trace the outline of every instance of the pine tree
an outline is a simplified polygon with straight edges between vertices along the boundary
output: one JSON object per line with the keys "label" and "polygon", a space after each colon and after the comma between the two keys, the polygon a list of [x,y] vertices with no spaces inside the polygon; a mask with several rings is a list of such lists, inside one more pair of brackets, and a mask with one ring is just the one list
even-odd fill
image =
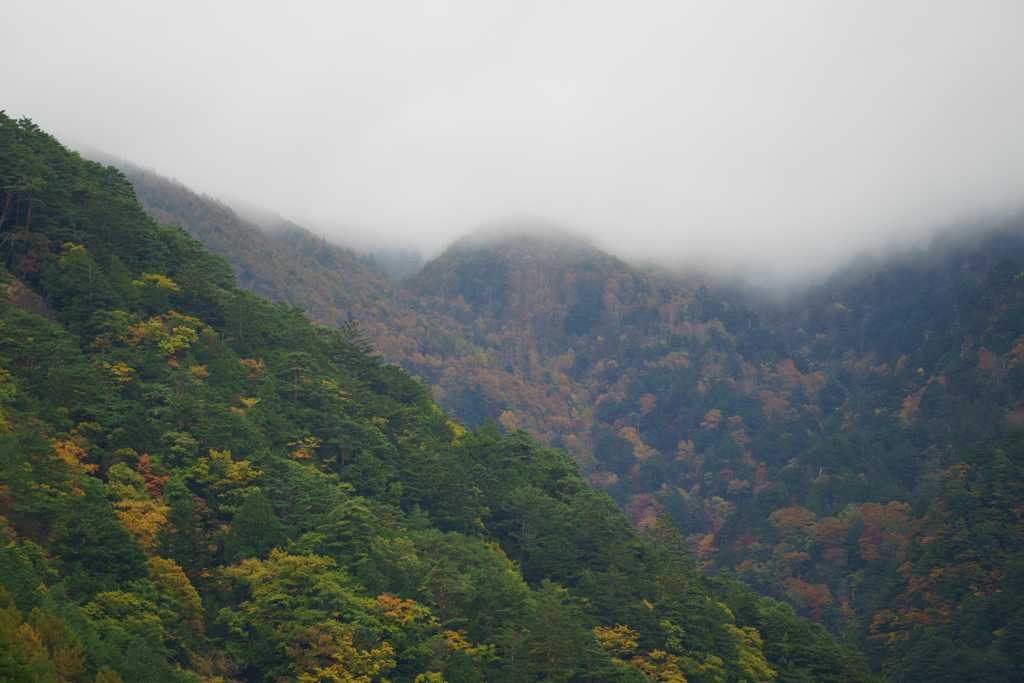
{"label": "pine tree", "polygon": [[280,545],[284,539],[281,523],[274,512],[273,506],[260,490],[256,489],[248,495],[231,524],[224,546],[225,562],[233,562],[249,558],[266,559],[272,550]]}

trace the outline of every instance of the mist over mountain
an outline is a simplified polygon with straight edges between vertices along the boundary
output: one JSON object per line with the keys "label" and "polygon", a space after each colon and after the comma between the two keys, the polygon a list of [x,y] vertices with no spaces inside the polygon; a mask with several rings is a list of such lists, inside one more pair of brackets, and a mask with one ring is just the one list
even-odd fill
{"label": "mist over mountain", "polygon": [[[948,549],[959,523],[951,513],[956,487],[951,472],[988,472],[987,458],[1006,456],[1019,475],[1020,455],[1013,439],[1024,388],[1015,355],[1024,347],[1020,263],[1024,263],[1024,216],[1020,212],[997,219],[981,218],[937,230],[926,245],[859,254],[822,280],[780,293],[737,280],[639,269],[563,231],[491,229],[460,239],[405,283],[443,326],[457,330],[493,362],[472,372],[426,372],[441,403],[471,425],[490,420],[509,431],[525,425],[537,437],[572,454],[589,485],[608,491],[638,529],[649,529],[668,514],[688,536],[700,567],[708,571],[724,568],[866,648],[876,666],[899,680],[932,679],[936,672],[924,654],[928,647],[953,648],[949,639],[1003,623],[1016,623],[1016,611],[987,592],[966,618],[947,620],[936,597],[916,602],[914,571],[981,572],[992,591],[1013,590],[999,577],[1019,560],[1021,522],[1009,520],[1001,554],[967,567],[921,550],[933,535]],[[1006,672],[1009,641],[972,636],[972,652],[987,653],[943,666],[950,672],[978,666]],[[943,626],[913,630],[883,594]],[[961,586],[952,578],[932,585],[947,600],[956,600]],[[975,525],[1000,514],[988,503],[970,512]],[[412,355],[401,363],[417,372],[428,367]],[[916,662],[908,674],[895,668],[902,660]],[[1004,439],[993,457],[984,442]]]}
{"label": "mist over mountain", "polygon": [[[933,229],[972,212],[1010,213],[1019,205],[1024,184],[1024,96],[1008,84],[1024,81],[1024,50],[1014,31],[1024,20],[1018,3],[861,3],[844,7],[785,1],[757,7],[666,3],[651,5],[525,2],[510,8],[454,0],[440,5],[361,8],[315,4],[293,9],[286,31],[275,8],[253,7],[242,24],[231,7],[205,11],[203,25],[148,7],[126,15],[118,3],[98,1],[87,10],[65,4],[57,14],[28,2],[12,10],[9,22],[24,28],[0,46],[6,62],[22,65],[5,78],[5,108],[14,117],[25,115],[60,135],[145,164],[231,204],[239,197],[362,253],[397,244],[430,257],[483,223],[528,215],[586,232],[596,245],[627,260],[687,261],[784,278],[838,266],[847,254],[901,240],[922,246]],[[197,35],[187,55],[179,49],[181,34]]]}
{"label": "mist over mountain", "polygon": [[553,683],[919,683],[1024,680],[1024,89],[1024,4],[1011,2],[709,3],[307,3],[288,5],[179,2],[174,7],[102,1],[12,4],[4,9],[4,108],[0,120],[0,680],[90,683],[168,682]]}
{"label": "mist over mountain", "polygon": [[[59,585],[96,616],[111,587],[126,595],[151,589],[116,577],[80,549],[82,530],[66,521],[40,522],[41,490],[115,490],[89,508],[115,525],[96,544],[121,558],[124,574],[180,583],[221,601],[205,573],[218,566],[245,586],[260,572],[283,573],[296,562],[339,567],[387,594],[347,621],[329,622],[336,641],[397,599],[415,600],[431,583],[379,583],[371,566],[399,567],[345,539],[353,522],[389,543],[389,527],[422,558],[440,557],[426,528],[493,539],[526,590],[542,591],[512,612],[534,634],[550,587],[602,607],[572,628],[597,662],[615,651],[618,635],[643,634],[646,649],[603,670],[609,681],[652,665],[660,646],[680,652],[666,666],[700,680],[700,668],[678,646],[677,591],[618,601],[615,588],[630,543],[649,543],[677,554],[661,580],[719,596],[723,610],[708,621],[746,638],[740,660],[724,652],[716,677],[741,660],[762,679],[799,680],[838,671],[870,678],[850,648],[835,649],[833,636],[857,647],[874,669],[898,681],[935,680],[983,669],[1005,678],[1024,670],[1015,634],[1024,632],[1024,541],[1020,481],[1024,460],[1024,212],[937,230],[928,246],[855,256],[825,279],[778,296],[741,279],[634,266],[569,232],[540,223],[491,225],[457,241],[395,287],[371,253],[358,257],[287,221],[265,231],[221,203],[143,169],[92,166],[26,121],[3,120],[6,211],[0,230],[5,268],[13,275],[2,324],[12,333],[0,348],[5,455],[48,465],[5,484],[9,529],[0,559],[15,569],[2,594],[12,627],[36,629],[12,605],[41,605],[46,614],[74,614],[63,602],[43,601],[30,586]],[[466,636],[495,646],[496,660],[448,655],[427,662],[411,651],[379,665],[397,671],[508,670],[517,635],[476,623]],[[68,643],[98,638],[105,644],[88,666],[125,671],[121,634],[94,617],[88,628],[63,632]],[[191,641],[189,673],[214,656],[224,672],[255,654],[220,636]],[[608,523],[621,525],[601,550],[586,549],[593,504],[606,494]],[[797,640],[829,654],[786,659],[778,643],[795,637],[798,616],[816,625]],[[468,603],[453,613],[444,597],[427,599],[441,624],[487,617]],[[165,637],[182,638],[179,619],[200,609],[190,598],[167,607]],[[643,624],[652,611],[667,617],[644,631],[615,631],[622,623]],[[295,488],[319,492],[301,515],[295,509]],[[286,664],[266,658],[254,671],[264,679]],[[546,670],[540,648],[527,660],[535,678]],[[0,634],[23,651],[27,640],[8,629]],[[66,546],[45,546],[43,533],[58,533]],[[307,629],[277,613],[282,628]],[[49,565],[28,560],[42,546]],[[379,636],[382,657],[396,636]],[[527,487],[509,492],[510,476]]]}
{"label": "mist over mountain", "polygon": [[[30,122],[0,115],[0,178],[5,208],[0,219],[0,501],[0,670],[8,680],[197,682],[363,679],[372,683],[495,680],[630,681],[877,680],[861,653],[775,599],[760,596],[734,577],[701,575],[689,540],[669,515],[632,524],[608,494],[582,479],[580,448],[544,446],[515,422],[530,412],[530,430],[555,445],[568,428],[560,410],[584,420],[589,398],[563,391],[567,358],[547,356],[558,324],[575,339],[605,322],[592,290],[603,273],[620,278],[619,301],[630,302],[630,284],[656,281],[582,242],[518,238],[450,252],[409,282],[445,293],[417,298],[409,289],[397,293],[359,263],[298,228],[272,240],[222,204],[148,172],[136,172],[134,187],[119,170],[82,159]],[[350,316],[338,325],[317,325],[302,307],[256,294],[254,289],[295,294],[325,307],[347,306]],[[487,402],[481,422],[470,431],[433,399],[460,393],[466,407],[473,391]],[[516,339],[486,331],[505,315],[523,317]],[[420,368],[438,379],[435,388],[388,360]],[[704,291],[695,300],[709,316],[718,310]],[[505,408],[496,424],[485,412]],[[202,248],[192,230],[220,253]],[[484,285],[485,298],[465,283]]]}

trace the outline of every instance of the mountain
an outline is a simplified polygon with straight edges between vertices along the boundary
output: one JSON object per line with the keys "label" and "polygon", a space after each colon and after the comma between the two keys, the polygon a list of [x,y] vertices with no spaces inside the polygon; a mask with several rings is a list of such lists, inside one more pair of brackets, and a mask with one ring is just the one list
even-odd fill
{"label": "mountain", "polygon": [[159,223],[174,225],[186,231],[211,251],[223,255],[232,264],[238,284],[273,301],[284,300],[304,307],[318,324],[336,327],[352,315],[353,310],[377,312],[384,319],[395,314],[396,309],[383,282],[348,252],[292,224],[284,222],[268,233],[255,224],[245,220],[223,203],[206,196],[202,196],[175,182],[130,163],[90,151],[90,158],[117,167],[131,184],[142,208]]}
{"label": "mountain", "polygon": [[[758,596],[728,575],[710,579],[695,571],[683,537],[666,516],[646,535],[637,534],[606,493],[588,489],[567,454],[535,442],[523,429],[502,433],[491,423],[468,432],[441,412],[426,384],[381,358],[354,322],[334,328],[314,324],[302,308],[239,288],[231,265],[176,226],[160,225],[144,212],[124,175],[73,154],[25,118],[16,122],[0,112],[0,260],[0,472],[0,673],[13,681],[448,681],[503,680],[610,681],[875,680],[859,655],[779,602]],[[43,300],[54,322],[27,309],[38,305],[21,287]]]}
{"label": "mountain", "polygon": [[[435,300],[425,303],[406,289],[396,291],[386,279],[375,274],[371,267],[383,268],[372,254],[359,258],[287,221],[275,221],[266,230],[248,222],[222,203],[198,194],[173,181],[122,160],[91,152],[92,158],[115,163],[129,181],[146,212],[159,223],[177,226],[201,242],[205,248],[228,258],[240,286],[275,301],[281,300],[303,307],[316,323],[335,328],[350,319],[357,320],[383,358],[433,382],[444,409],[458,411],[461,419],[475,427],[488,418],[498,419],[503,411],[471,401],[473,394],[459,393],[448,399],[453,383],[447,380],[453,377],[479,378],[499,384],[518,406],[531,407],[543,401],[535,388],[505,371],[499,359],[483,352],[463,325],[437,306]],[[542,422],[531,420],[527,423],[541,439],[547,434]],[[401,250],[378,254],[385,263],[401,257]]]}
{"label": "mountain", "polygon": [[[1018,670],[1008,630],[1015,612],[996,608],[998,600],[1022,594],[1019,580],[1021,504],[1018,490],[1008,483],[965,521],[962,537],[979,542],[995,517],[1000,550],[975,563],[954,552],[918,566],[919,544],[949,537],[951,526],[934,527],[953,477],[972,462],[966,454],[1024,424],[1019,362],[1024,344],[1024,216],[1014,215],[993,228],[939,232],[928,248],[895,254],[885,260],[860,257],[824,282],[797,293],[785,304],[639,269],[569,238],[506,237],[459,242],[405,283],[437,315],[446,315],[487,354],[503,361],[506,373],[543,391],[543,401],[519,404],[494,379],[457,373],[441,379],[442,401],[476,420],[495,415],[508,430],[523,425],[574,456],[590,486],[607,489],[639,530],[650,530],[668,514],[686,533],[703,570],[729,569],[759,591],[787,600],[803,615],[870,650],[875,664],[899,680],[934,680],[935,668],[912,645],[919,640],[952,652],[970,648],[972,657],[942,658],[951,678],[973,669]],[[916,573],[941,571],[948,577],[917,597],[918,625],[892,613],[891,597],[901,591],[896,571],[914,586]],[[979,599],[970,616],[954,621],[940,615],[971,593]],[[1006,449],[1007,472],[1016,470],[1014,450]],[[908,657],[916,664],[903,672],[894,665]],[[974,572],[990,578],[980,584],[965,579]]]}
{"label": "mountain", "polygon": [[[1024,259],[1024,217],[1015,214],[998,225],[939,231],[929,246],[884,257],[859,256],[828,278],[781,301],[723,284],[630,265],[575,237],[545,228],[483,233],[459,241],[392,291],[380,279],[369,280],[382,303],[353,312],[385,358],[428,380],[439,405],[470,426],[512,435],[524,427],[536,440],[569,453],[588,487],[605,490],[646,537],[658,536],[670,523],[680,529],[699,569],[709,574],[725,570],[868,653],[872,666],[898,680],[936,680],[937,666],[952,679],[992,670],[994,678],[1018,672],[1016,607],[1021,596],[1019,460],[1015,429],[1023,426],[1024,281],[1017,265]],[[421,328],[439,342],[424,345]]]}

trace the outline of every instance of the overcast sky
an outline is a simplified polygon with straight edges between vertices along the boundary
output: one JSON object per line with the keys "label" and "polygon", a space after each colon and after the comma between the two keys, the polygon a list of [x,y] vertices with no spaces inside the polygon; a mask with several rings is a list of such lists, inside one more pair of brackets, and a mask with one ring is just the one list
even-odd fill
{"label": "overcast sky", "polygon": [[388,240],[431,252],[484,223],[525,218],[551,221],[595,237],[598,243],[625,257],[747,259],[791,269],[904,236],[918,236],[967,212],[1013,210],[1024,200],[1024,2],[615,2],[236,2],[36,1],[5,5],[0,107],[15,117],[26,116],[67,143],[89,145],[176,178],[198,192],[253,202],[346,244]]}

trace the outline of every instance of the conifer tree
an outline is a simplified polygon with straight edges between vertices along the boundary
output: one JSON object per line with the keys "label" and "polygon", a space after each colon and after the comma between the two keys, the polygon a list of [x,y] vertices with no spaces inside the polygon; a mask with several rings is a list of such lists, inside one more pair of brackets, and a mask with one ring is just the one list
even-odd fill
{"label": "conifer tree", "polygon": [[266,559],[273,549],[280,546],[284,538],[282,528],[271,503],[260,490],[256,489],[247,495],[239,511],[231,523],[230,530],[225,541],[224,552],[226,562],[233,562],[250,558],[257,559]]}

